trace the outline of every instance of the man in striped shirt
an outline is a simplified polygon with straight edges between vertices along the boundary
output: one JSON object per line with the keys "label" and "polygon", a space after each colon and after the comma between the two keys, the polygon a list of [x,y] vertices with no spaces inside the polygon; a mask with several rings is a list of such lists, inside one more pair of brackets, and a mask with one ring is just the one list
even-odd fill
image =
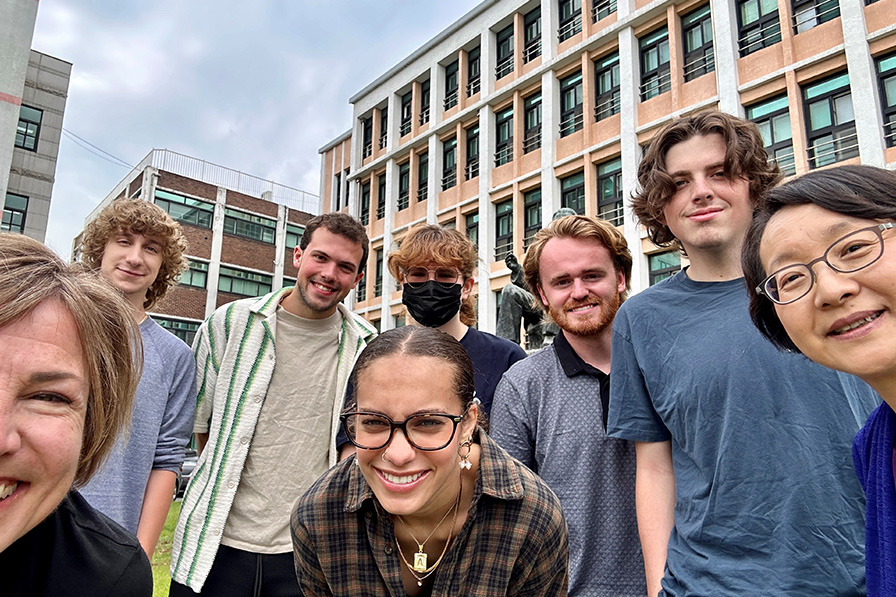
{"label": "man in striped shirt", "polygon": [[202,453],[186,493],[175,535],[171,566],[172,580],[170,595],[175,597],[199,593],[223,597],[261,594],[293,597],[300,594],[294,571],[289,523],[290,511],[296,499],[337,460],[335,437],[347,379],[357,356],[375,333],[374,327],[339,304],[362,278],[370,247],[363,225],[346,214],[330,213],[311,219],[293,256],[298,275],[295,287],[221,306],[201,327],[193,344],[197,363],[198,405],[194,429]]}

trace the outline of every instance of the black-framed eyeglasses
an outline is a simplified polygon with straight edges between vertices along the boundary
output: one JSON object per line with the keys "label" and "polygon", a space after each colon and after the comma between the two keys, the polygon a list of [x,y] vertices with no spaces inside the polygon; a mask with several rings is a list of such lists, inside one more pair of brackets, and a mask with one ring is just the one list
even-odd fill
{"label": "black-framed eyeglasses", "polygon": [[755,289],[756,293],[765,296],[778,305],[784,305],[792,303],[807,295],[817,279],[812,266],[822,261],[834,271],[840,273],[852,273],[867,267],[879,260],[884,250],[882,231],[894,228],[894,223],[881,223],[851,232],[838,239],[828,247],[822,256],[804,264],[792,264],[778,270],[771,274]]}
{"label": "black-framed eyeglasses", "polygon": [[420,266],[415,266],[403,270],[404,282],[415,288],[420,287],[428,281],[433,280],[439,285],[447,288],[457,284],[461,276],[461,272],[454,268],[446,267],[428,268]]}
{"label": "black-framed eyeglasses", "polygon": [[457,426],[463,419],[469,409],[465,409],[462,415],[453,415],[441,413],[422,413],[411,416],[401,422],[396,422],[384,414],[359,411],[342,413],[339,418],[351,443],[360,449],[375,450],[389,445],[396,429],[400,429],[413,447],[425,451],[441,450],[450,444],[456,432]]}

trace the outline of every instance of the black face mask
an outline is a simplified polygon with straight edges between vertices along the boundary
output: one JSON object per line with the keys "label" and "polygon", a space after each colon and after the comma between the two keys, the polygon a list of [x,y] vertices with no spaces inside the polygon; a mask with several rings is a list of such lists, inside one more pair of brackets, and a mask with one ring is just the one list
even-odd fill
{"label": "black face mask", "polygon": [[406,283],[403,286],[402,302],[407,308],[411,316],[420,324],[427,327],[439,327],[451,320],[460,309],[462,288],[462,284],[454,284],[447,288],[440,285],[435,280],[430,280],[416,288]]}

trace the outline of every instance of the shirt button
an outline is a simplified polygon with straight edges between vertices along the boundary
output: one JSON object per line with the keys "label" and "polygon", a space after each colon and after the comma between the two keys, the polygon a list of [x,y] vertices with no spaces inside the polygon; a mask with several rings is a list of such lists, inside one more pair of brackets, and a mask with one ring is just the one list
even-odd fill
{"label": "shirt button", "polygon": [[233,488],[235,487],[235,483],[233,481],[229,481],[231,482],[228,482],[228,488],[232,489]]}
{"label": "shirt button", "polygon": [[254,399],[255,404],[256,403],[260,403],[262,400],[263,399],[259,396]]}
{"label": "shirt button", "polygon": [[240,443],[244,445],[248,444],[249,440],[249,438],[247,437],[243,437],[242,439],[241,437]]}

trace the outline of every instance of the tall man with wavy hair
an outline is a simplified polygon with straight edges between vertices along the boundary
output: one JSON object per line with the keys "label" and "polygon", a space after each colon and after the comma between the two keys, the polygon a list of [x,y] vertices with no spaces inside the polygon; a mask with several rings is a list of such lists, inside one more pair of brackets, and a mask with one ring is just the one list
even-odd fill
{"label": "tall man with wavy hair", "polygon": [[656,135],[640,165],[632,208],[656,245],[682,248],[691,262],[685,270],[629,299],[620,309],[613,327],[611,392],[608,427],[611,436],[636,441],[636,507],[649,595],[864,595],[862,492],[850,466],[850,441],[877,402],[869,387],[855,378],[820,367],[802,357],[780,353],[760,336],[749,320],[747,289],[742,279],[739,254],[756,205],[781,176],[776,164],[769,163],[759,131],[753,124],[713,110],[671,122]]}
{"label": "tall man with wavy hair", "polygon": [[143,345],[143,371],[135,398],[130,433],[119,440],[108,461],[82,492],[88,502],[136,535],[147,554],[151,558],[169,510],[178,472],[184,460],[184,449],[191,436],[195,403],[195,363],[190,349],[185,343],[152,320],[146,313],[163,298],[187,264],[184,254],[187,247],[180,225],[163,210],[150,202],[137,199],[120,199],[107,206],[85,229],[80,246],[81,260],[89,268],[97,271],[123,294],[139,327]]}

